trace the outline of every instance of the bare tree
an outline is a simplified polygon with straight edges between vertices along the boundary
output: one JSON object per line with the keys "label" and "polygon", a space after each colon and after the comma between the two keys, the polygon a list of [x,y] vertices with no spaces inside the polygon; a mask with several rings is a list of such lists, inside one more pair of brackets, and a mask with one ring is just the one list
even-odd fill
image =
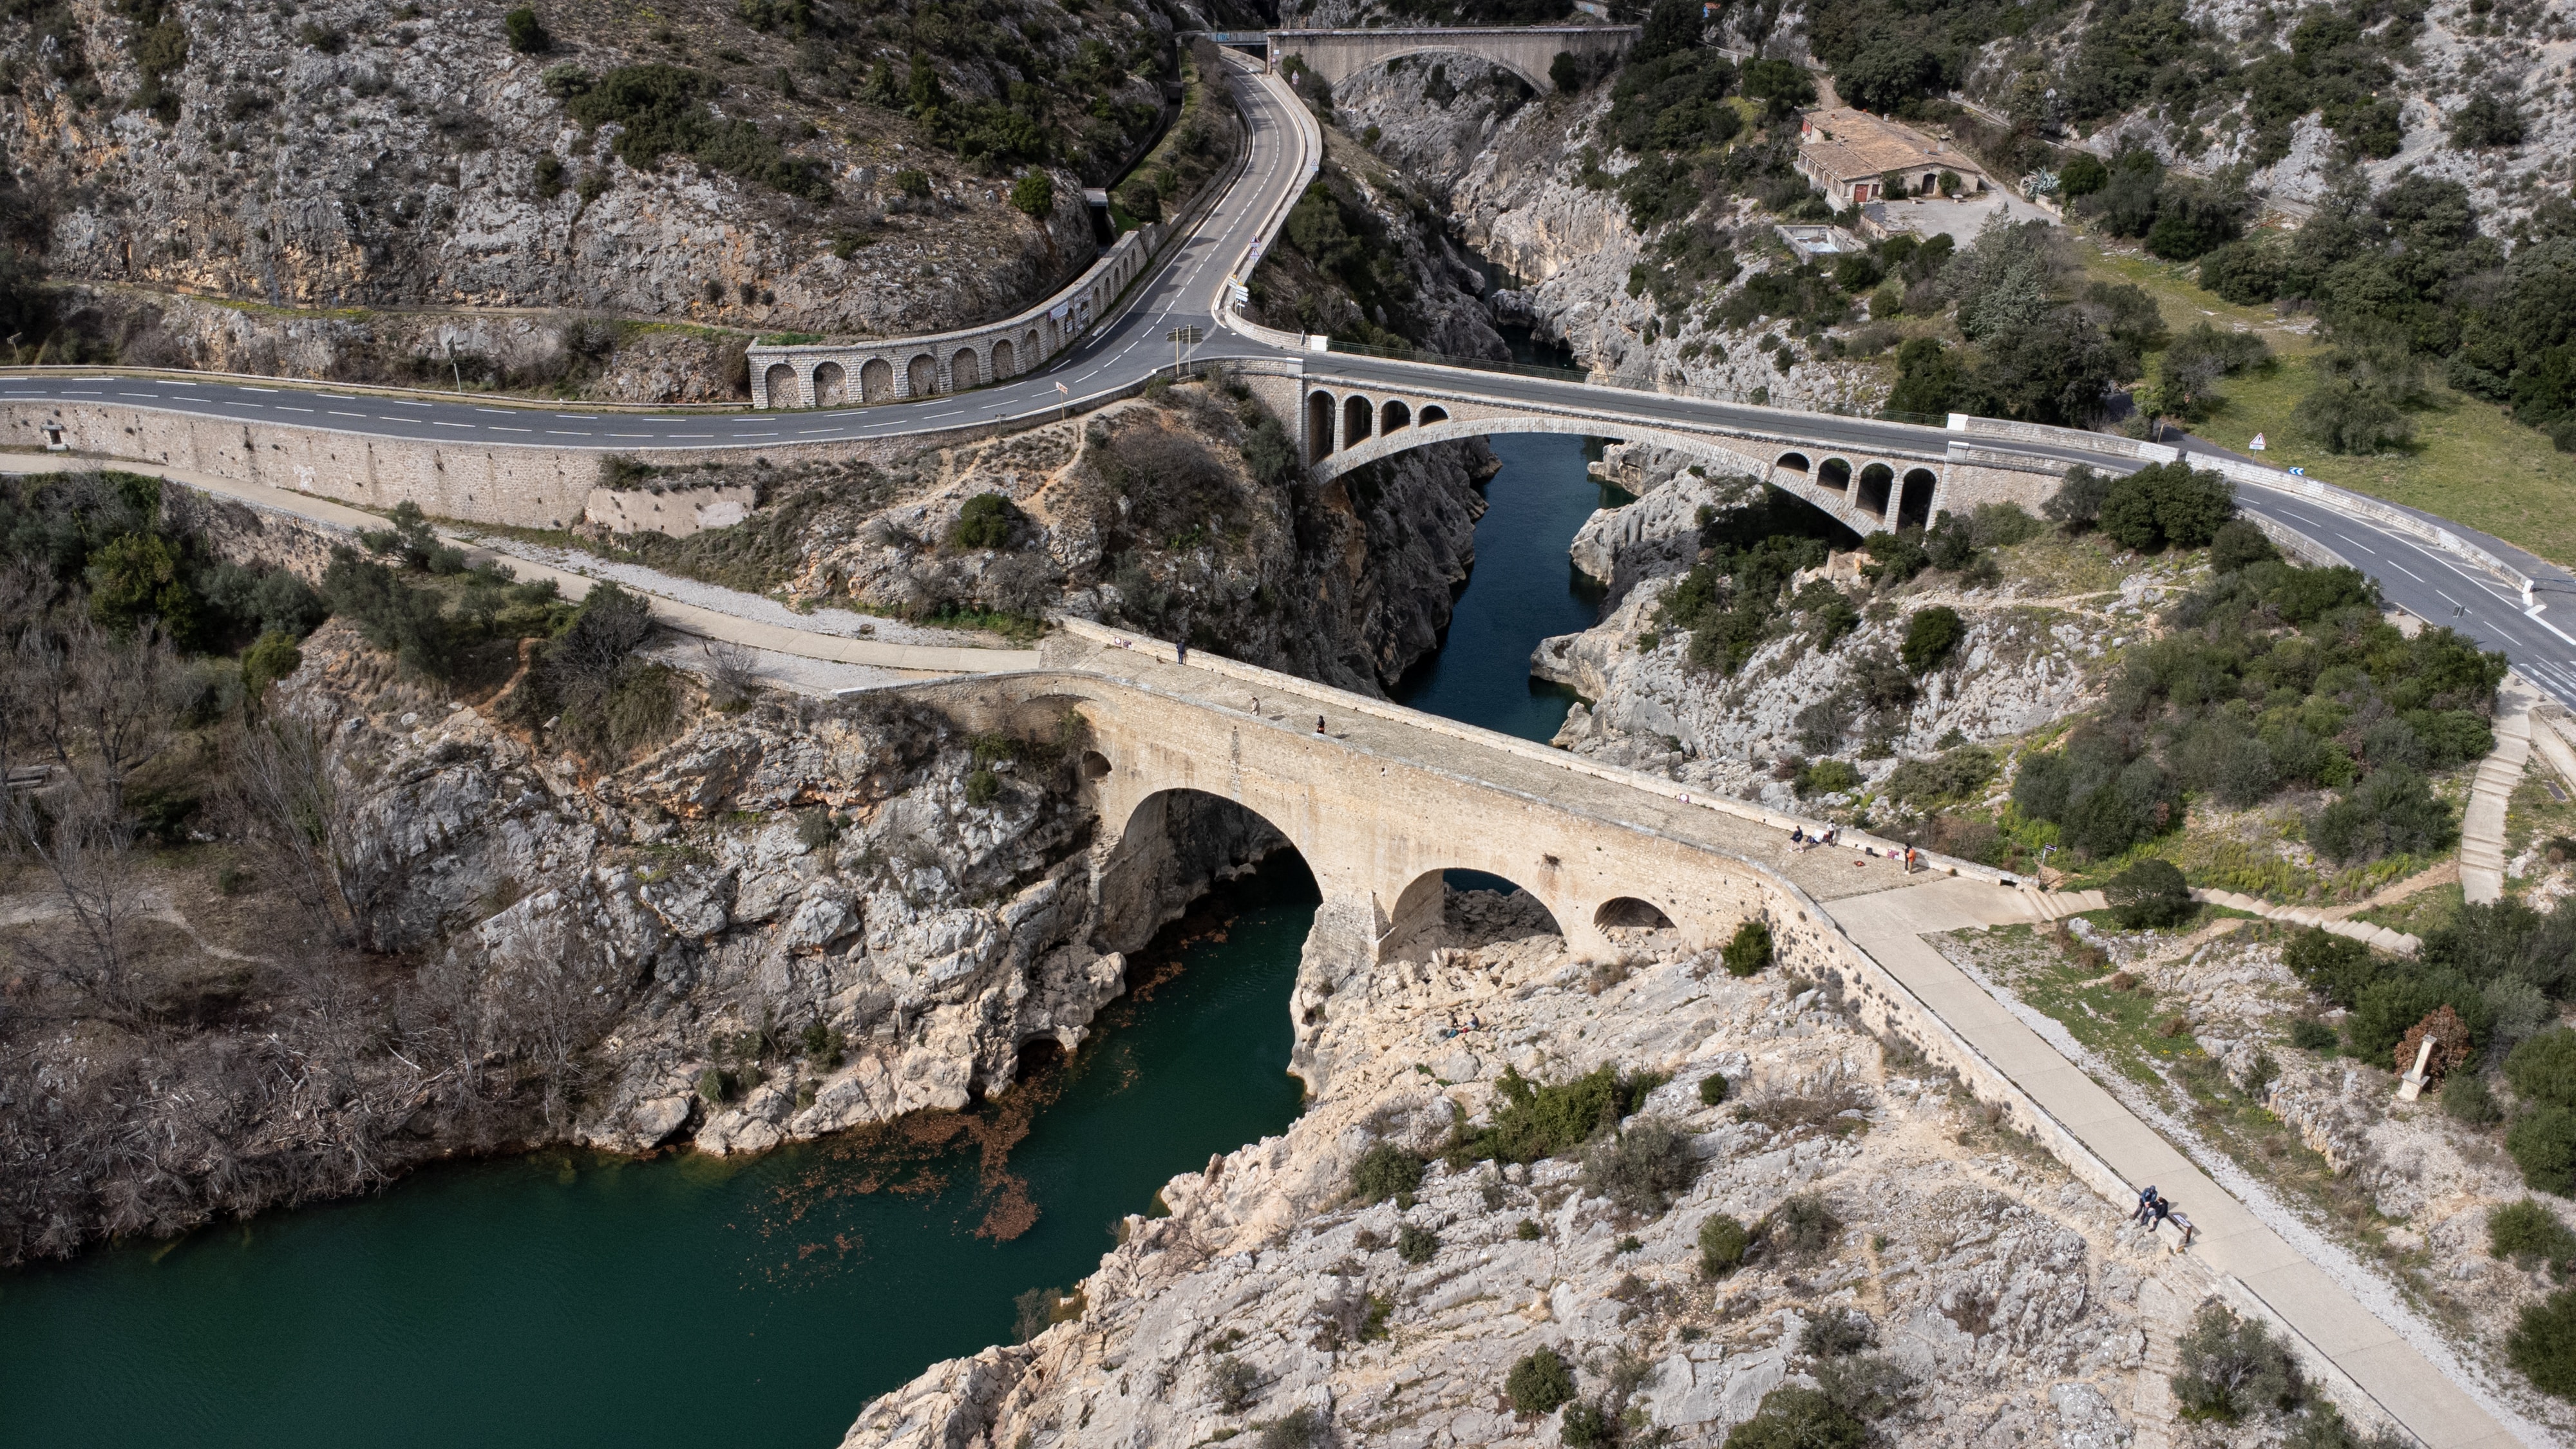
{"label": "bare tree", "polygon": [[134,823],[111,804],[101,783],[76,776],[39,796],[10,796],[6,805],[10,834],[52,876],[63,911],[55,929],[13,932],[13,947],[40,974],[70,988],[93,1014],[131,1028],[142,1025],[149,1003],[149,990],[136,971],[136,932],[149,907],[134,847]]}
{"label": "bare tree", "polygon": [[242,729],[232,745],[228,786],[235,827],[271,868],[292,884],[292,894],[310,911],[323,936],[345,948],[358,944],[362,902],[351,888],[352,867],[357,851],[357,826],[342,802],[322,733],[308,721],[273,714]]}
{"label": "bare tree", "polygon": [[701,640],[700,647],[711,692],[719,704],[730,705],[749,698],[757,688],[760,680],[757,651],[736,641],[709,638]]}

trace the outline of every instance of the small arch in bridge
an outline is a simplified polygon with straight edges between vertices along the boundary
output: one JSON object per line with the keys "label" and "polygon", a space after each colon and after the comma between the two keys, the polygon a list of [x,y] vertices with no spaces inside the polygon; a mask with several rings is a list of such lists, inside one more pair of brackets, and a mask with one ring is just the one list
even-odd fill
{"label": "small arch in bridge", "polygon": [[1389,400],[1382,406],[1379,430],[1381,434],[1394,432],[1411,425],[1411,411],[1406,403],[1396,400]]}
{"label": "small arch in bridge", "polygon": [[875,403],[890,400],[894,392],[893,372],[889,362],[880,357],[864,362],[860,371],[860,394],[862,402]]}
{"label": "small arch in bridge", "polygon": [[1789,452],[1781,455],[1775,462],[1775,466],[1781,469],[1807,475],[1811,470],[1810,460],[1803,454],[1796,452]]}
{"label": "small arch in bridge", "polygon": [[1327,392],[1318,390],[1310,394],[1307,407],[1306,431],[1308,440],[1310,465],[1321,461],[1333,451],[1334,398]]}
{"label": "small arch in bridge", "polygon": [[1603,904],[1595,913],[1594,924],[1606,930],[1617,928],[1640,929],[1672,929],[1673,923],[1666,913],[1651,903],[1635,897],[1617,897]]}
{"label": "small arch in bridge", "polygon": [[784,362],[771,365],[765,374],[767,399],[767,407],[776,408],[797,406],[799,402],[796,376],[793,368]]}
{"label": "small arch in bridge", "polygon": [[1444,946],[1469,947],[1536,934],[1565,934],[1553,913],[1532,893],[1503,877],[1469,869],[1433,869],[1415,878],[1400,894],[1392,911],[1383,954],[1390,958],[1419,959]]}
{"label": "small arch in bridge", "polygon": [[1848,461],[1838,458],[1831,458],[1824,461],[1817,470],[1817,481],[1820,486],[1839,492],[1846,489],[1850,483],[1851,467]]}
{"label": "small arch in bridge", "polygon": [[993,375],[998,380],[1015,375],[1015,351],[1012,343],[1005,339],[996,341],[993,346]]}
{"label": "small arch in bridge", "polygon": [[1874,463],[1864,467],[1859,477],[1859,486],[1855,499],[1858,510],[1876,519],[1884,520],[1887,514],[1894,477],[1893,470],[1884,464]]}
{"label": "small arch in bridge", "polygon": [[1913,468],[1904,475],[1898,510],[1897,525],[1899,529],[1928,527],[1931,520],[1933,498],[1937,487],[1938,477],[1928,468]]}
{"label": "small arch in bridge", "polygon": [[1420,426],[1428,426],[1447,421],[1448,415],[1443,407],[1436,405],[1426,405],[1420,410],[1417,421]]}
{"label": "small arch in bridge", "polygon": [[927,353],[912,358],[907,368],[907,383],[912,397],[923,397],[935,394],[938,390],[937,381],[937,366],[934,358]]}
{"label": "small arch in bridge", "polygon": [[1096,780],[1107,777],[1113,768],[1105,756],[1096,750],[1086,750],[1082,755],[1079,766],[1081,777],[1086,780]]}
{"label": "small arch in bridge", "polygon": [[1354,395],[1345,400],[1343,411],[1342,447],[1349,448],[1368,438],[1372,432],[1373,409],[1368,399],[1362,396]]}
{"label": "small arch in bridge", "polygon": [[824,362],[816,368],[813,377],[815,407],[837,406],[846,402],[846,369],[838,362]]}

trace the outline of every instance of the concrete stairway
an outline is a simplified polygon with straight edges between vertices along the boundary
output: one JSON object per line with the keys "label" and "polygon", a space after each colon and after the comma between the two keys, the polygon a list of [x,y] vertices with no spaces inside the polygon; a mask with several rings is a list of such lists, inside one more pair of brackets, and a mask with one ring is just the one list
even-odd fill
{"label": "concrete stairway", "polygon": [[2499,706],[2495,724],[2496,746],[2478,768],[2464,816],[2460,852],[2460,876],[2465,899],[2471,903],[2492,903],[2502,898],[2506,857],[2506,814],[2510,796],[2520,783],[2531,751],[2532,695],[2519,679],[2511,678],[2499,693]]}

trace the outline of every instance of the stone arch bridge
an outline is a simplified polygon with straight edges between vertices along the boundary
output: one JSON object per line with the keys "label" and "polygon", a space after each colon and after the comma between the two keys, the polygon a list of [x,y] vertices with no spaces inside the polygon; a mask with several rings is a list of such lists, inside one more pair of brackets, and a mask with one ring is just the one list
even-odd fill
{"label": "stone arch bridge", "polygon": [[1472,56],[1511,70],[1542,94],[1554,89],[1550,69],[1557,54],[1570,53],[1580,57],[1615,57],[1625,52],[1642,34],[1640,26],[1419,27],[1340,30],[1276,30],[1265,32],[1268,65],[1274,72],[1292,55],[1332,86],[1373,66],[1411,55],[1446,52]]}
{"label": "stone arch bridge", "polygon": [[1715,468],[1760,479],[1817,507],[1858,534],[1928,525],[1942,511],[1964,513],[1980,504],[2011,501],[2033,510],[2055,492],[2071,462],[2105,463],[2103,435],[2070,436],[2061,447],[2040,428],[2036,437],[1987,437],[1974,418],[1955,417],[1944,427],[1818,414],[1469,370],[1320,354],[1284,367],[1245,368],[1243,380],[1288,427],[1313,478],[1328,479],[1424,444],[1514,433],[1608,436],[1704,457]]}

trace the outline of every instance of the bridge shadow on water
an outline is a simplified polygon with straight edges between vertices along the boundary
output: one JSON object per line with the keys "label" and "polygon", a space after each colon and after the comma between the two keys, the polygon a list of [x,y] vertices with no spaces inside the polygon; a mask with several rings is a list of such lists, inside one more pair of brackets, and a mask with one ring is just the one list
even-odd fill
{"label": "bridge shadow on water", "polygon": [[682,1153],[646,1162],[558,1152],[422,1171],[372,1199],[307,1208],[0,1277],[0,1442],[16,1444],[267,1446],[831,1445],[867,1400],[932,1363],[1011,1336],[1014,1296],[1034,1286],[1066,1286],[1093,1270],[1121,1214],[1145,1211],[1161,1183],[1219,1153],[1286,1129],[1301,1108],[1286,1001],[1319,897],[1294,850],[1206,896],[1133,958],[1129,992],[1101,1014],[1085,1047],[987,1104],[731,1163]]}

